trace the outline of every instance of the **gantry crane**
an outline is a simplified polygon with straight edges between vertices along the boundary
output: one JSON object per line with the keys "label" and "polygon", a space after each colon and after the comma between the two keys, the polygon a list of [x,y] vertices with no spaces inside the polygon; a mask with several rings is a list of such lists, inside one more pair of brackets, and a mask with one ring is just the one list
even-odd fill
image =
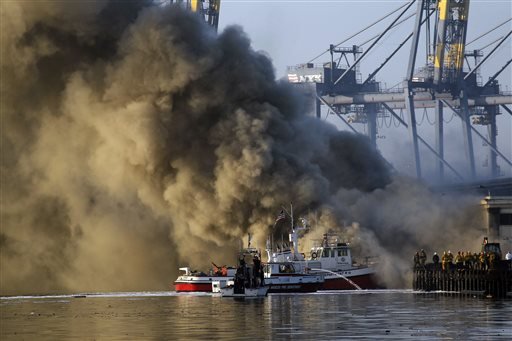
{"label": "gantry crane", "polygon": [[[443,118],[443,107],[449,108],[462,121],[465,152],[469,165],[469,178],[475,178],[475,165],[472,138],[472,133],[479,136],[489,148],[490,152],[491,177],[498,177],[499,169],[496,161],[498,156],[506,163],[512,167],[512,162],[498,151],[496,140],[497,132],[496,117],[499,113],[499,106],[512,115],[512,111],[504,105],[512,103],[512,96],[500,93],[499,86],[496,78],[512,61],[508,61],[502,68],[483,85],[480,82],[479,67],[511,35],[512,31],[503,38],[486,57],[481,60],[482,52],[476,49],[470,53],[465,52],[469,7],[469,0],[412,0],[342,42],[350,39],[394,13],[399,12],[398,16],[381,33],[363,44],[373,40],[372,44],[363,52],[356,44],[350,48],[337,48],[341,44],[333,45],[326,51],[305,64],[288,68],[288,78],[291,83],[304,86],[309,85],[314,87],[317,99],[316,114],[320,117],[321,105],[325,105],[356,133],[351,123],[366,123],[369,139],[375,146],[378,135],[376,121],[378,115],[388,115],[408,129],[413,149],[413,160],[412,167],[417,175],[421,178],[421,169],[418,142],[422,143],[438,160],[438,174],[442,183],[445,166],[462,181],[465,177],[446,161],[444,157]],[[359,63],[388,31],[415,15],[414,29],[382,63],[363,81],[359,80],[360,75],[358,69]],[[375,76],[412,37],[412,41],[403,89],[399,93],[391,89],[381,89],[379,83],[375,81]],[[430,146],[428,142],[417,134],[415,108],[435,108],[436,116],[435,146]],[[423,28],[426,32],[425,61],[419,69],[415,69],[420,36]],[[471,125],[470,116],[473,116],[473,124],[488,124],[489,140],[484,137]],[[317,66],[311,62],[327,52],[331,52],[331,61]],[[408,120],[404,119],[393,110],[406,109]],[[415,14],[405,15],[414,3],[418,4]],[[475,57],[475,66],[469,66],[468,57]],[[346,58],[347,54],[354,54],[354,60],[351,64]],[[342,55],[336,63],[333,57],[334,53]],[[343,116],[350,113],[356,113],[347,120]],[[469,71],[463,70],[465,60]],[[340,64],[343,56],[347,65]]]}
{"label": "gantry crane", "polygon": [[462,75],[465,47],[468,17],[469,5],[469,0],[449,1],[451,0],[440,0],[437,5],[436,26],[435,24],[436,32],[434,45],[436,49],[433,51],[434,65],[433,83],[437,92],[450,91],[456,95],[460,86],[460,79]]}
{"label": "gantry crane", "polygon": [[[500,43],[480,62],[476,62],[482,55],[481,51],[475,50],[470,53],[465,51],[470,0],[423,0],[418,2],[415,25],[404,92],[409,120],[409,131],[413,147],[414,165],[417,175],[421,178],[421,170],[420,159],[418,150],[414,98],[417,92],[426,91],[430,92],[436,112],[436,153],[439,158],[438,169],[441,179],[443,172],[444,161],[443,134],[443,107],[447,107],[461,118],[465,153],[468,162],[470,178],[475,178],[476,172],[472,136],[472,132],[479,136],[490,148],[491,172],[491,177],[498,176],[497,156],[501,157],[507,164],[512,165],[511,161],[497,150],[496,139],[497,132],[496,125],[496,116],[499,112],[499,104],[510,103],[510,96],[500,103],[484,102],[480,104],[474,104],[470,109],[469,100],[475,101],[485,96],[500,95],[498,83],[493,81],[498,74],[502,72],[503,68],[489,81],[482,86],[478,80],[480,66],[511,34],[504,36]],[[414,69],[421,27],[422,16],[429,16],[432,11],[436,12],[433,36],[430,31],[430,25],[425,25],[427,41],[427,65],[418,71]],[[476,129],[471,126],[470,116],[479,114],[483,115],[473,119],[474,124],[488,124],[490,141],[483,137]],[[467,57],[475,57],[475,64],[468,72],[463,71],[464,62]],[[455,103],[449,104],[448,99],[456,99]],[[433,44],[428,43],[432,38]]]}
{"label": "gantry crane", "polygon": [[216,30],[218,29],[218,26],[221,0],[169,0],[169,4],[177,3],[185,5],[187,9],[197,13],[204,18],[205,22]]}

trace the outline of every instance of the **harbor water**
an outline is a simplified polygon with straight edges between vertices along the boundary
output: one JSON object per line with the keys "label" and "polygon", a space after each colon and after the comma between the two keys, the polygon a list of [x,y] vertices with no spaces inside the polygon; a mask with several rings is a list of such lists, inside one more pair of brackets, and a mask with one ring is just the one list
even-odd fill
{"label": "harbor water", "polygon": [[410,290],[377,290],[373,291],[322,292],[310,294],[274,294],[264,298],[238,300],[214,296],[210,294],[179,294],[172,292],[156,292],[91,294],[48,296],[2,297],[0,301],[0,340],[245,340],[337,340],[341,339],[438,340],[510,340],[512,336],[512,302],[508,300],[496,300],[457,296],[452,294],[415,292]]}

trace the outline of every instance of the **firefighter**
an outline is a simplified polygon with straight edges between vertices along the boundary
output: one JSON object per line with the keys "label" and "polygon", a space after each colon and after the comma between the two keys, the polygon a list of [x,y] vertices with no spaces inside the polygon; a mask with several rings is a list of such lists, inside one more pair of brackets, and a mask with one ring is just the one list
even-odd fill
{"label": "firefighter", "polygon": [[425,263],[427,258],[426,251],[425,253],[424,249],[421,249],[419,256],[420,264],[423,266],[425,266]]}
{"label": "firefighter", "polygon": [[486,270],[486,264],[487,262],[485,252],[482,251],[479,256],[479,260],[480,270]]}
{"label": "firefighter", "polygon": [[444,253],[442,259],[442,267],[444,271],[452,269],[451,268],[453,259],[453,255],[450,250],[449,251]]}
{"label": "firefighter", "polygon": [[258,256],[259,255],[254,255],[253,260],[253,287],[257,287],[262,284],[260,282],[262,269],[261,262]]}
{"label": "firefighter", "polygon": [[467,252],[463,252],[463,257],[464,267],[468,269],[471,269],[472,267],[472,255],[468,250]]}
{"label": "firefighter", "polygon": [[473,269],[478,269],[479,267],[479,254],[475,252],[475,254],[474,252],[472,258],[473,264]]}
{"label": "firefighter", "polygon": [[495,269],[496,267],[498,258],[495,252],[490,252],[489,256],[488,257],[488,268],[491,269]]}
{"label": "firefighter", "polygon": [[463,267],[463,257],[460,250],[457,254],[455,257],[455,262],[457,269],[462,269]]}
{"label": "firefighter", "polygon": [[414,256],[414,269],[418,268],[420,263],[420,257],[419,252],[416,252]]}
{"label": "firefighter", "polygon": [[448,259],[448,263],[451,267],[451,265],[453,261],[453,255],[450,250],[449,250],[447,254]]}
{"label": "firefighter", "polygon": [[434,254],[432,260],[435,266],[437,267],[439,263],[440,259],[439,260],[439,256],[436,251],[435,253],[434,251]]}
{"label": "firefighter", "polygon": [[442,265],[442,270],[445,271],[447,270],[448,262],[448,256],[446,251],[444,251],[441,259]]}

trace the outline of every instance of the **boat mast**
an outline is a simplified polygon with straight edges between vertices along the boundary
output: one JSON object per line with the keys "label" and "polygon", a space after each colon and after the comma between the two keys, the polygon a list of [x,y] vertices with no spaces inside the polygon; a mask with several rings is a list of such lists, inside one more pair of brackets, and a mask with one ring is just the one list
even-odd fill
{"label": "boat mast", "polygon": [[293,246],[293,250],[292,255],[294,260],[297,259],[298,238],[295,228],[294,224],[293,211],[293,205],[294,204],[290,203],[291,215],[290,213],[291,221],[291,232],[289,236],[289,239]]}

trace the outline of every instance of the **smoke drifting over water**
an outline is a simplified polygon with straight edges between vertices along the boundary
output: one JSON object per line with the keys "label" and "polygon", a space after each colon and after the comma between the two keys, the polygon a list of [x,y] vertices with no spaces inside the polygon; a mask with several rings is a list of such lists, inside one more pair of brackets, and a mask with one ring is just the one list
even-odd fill
{"label": "smoke drifting over water", "polygon": [[249,39],[239,27],[229,27],[218,36],[192,14],[175,7],[153,7],[147,2],[97,2],[2,3],[2,132],[2,200],[0,244],[1,294],[17,293],[118,290],[161,290],[175,278],[178,266],[206,267],[210,261],[231,263],[240,238],[251,232],[262,245],[280,207],[292,201],[297,212],[318,211],[320,228],[358,220],[360,231],[353,231],[355,244],[363,250],[391,256],[384,264],[398,281],[386,283],[404,286],[402,275],[416,246],[451,245],[449,240],[439,238],[450,229],[473,231],[481,223],[461,209],[473,201],[433,196],[420,184],[391,175],[383,159],[364,137],[342,132],[305,114],[310,103],[284,83],[276,82],[271,62],[264,54],[251,50]]}

